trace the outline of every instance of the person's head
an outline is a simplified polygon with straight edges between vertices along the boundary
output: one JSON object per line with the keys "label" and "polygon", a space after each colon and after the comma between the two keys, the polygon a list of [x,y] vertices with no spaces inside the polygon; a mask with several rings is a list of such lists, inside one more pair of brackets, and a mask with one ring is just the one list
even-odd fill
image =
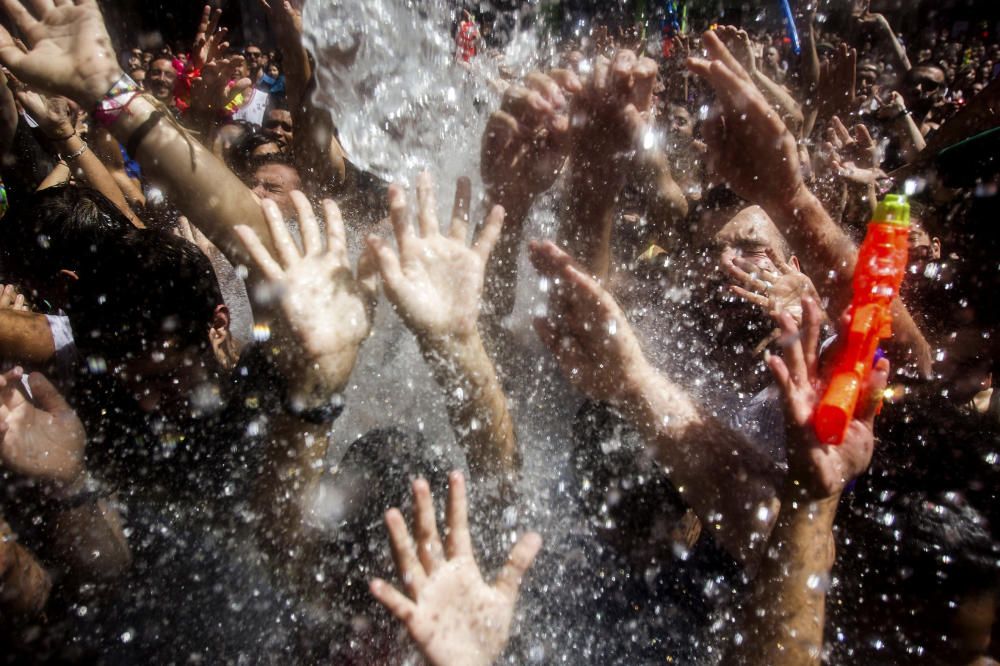
{"label": "person's head", "polygon": [[295,214],[295,208],[290,195],[293,190],[302,190],[302,181],[291,157],[283,153],[278,153],[251,158],[249,171],[250,179],[249,186],[260,199],[270,199],[276,203],[286,218],[292,218]]}
{"label": "person's head", "polygon": [[143,67],[143,55],[141,49],[131,49],[123,54],[122,60],[123,67],[126,71],[138,69]]}
{"label": "person's head", "polygon": [[694,120],[687,108],[679,104],[671,103],[667,109],[667,116],[668,126],[671,138],[677,141],[691,140],[694,136]]}
{"label": "person's head", "polygon": [[872,61],[863,61],[858,64],[857,68],[856,83],[858,96],[870,97],[879,77],[879,69],[876,63]]}
{"label": "person's head", "polygon": [[250,72],[256,72],[260,70],[264,63],[265,57],[260,47],[254,44],[249,44],[244,50],[243,54]]}
{"label": "person's head", "polygon": [[720,264],[738,258],[748,261],[760,270],[779,272],[767,252],[772,251],[780,260],[788,262],[796,268],[799,267],[797,258],[792,256],[787,243],[775,224],[764,210],[758,206],[750,206],[740,210],[713,233],[712,244]]}
{"label": "person's head", "polygon": [[912,215],[909,234],[909,250],[910,272],[914,274],[923,274],[928,263],[938,261],[941,257],[941,241],[939,237],[932,234],[933,222],[930,218],[931,212],[929,207],[914,203],[911,206],[911,211],[916,211],[917,214]]}
{"label": "person's head", "polygon": [[174,91],[177,78],[177,73],[170,58],[161,56],[153,60],[149,66],[146,79],[146,87],[155,98],[164,104],[171,105],[173,101]]}
{"label": "person's head", "polygon": [[5,272],[28,290],[36,302],[47,301],[67,312],[81,353],[91,359],[100,359],[145,408],[181,406],[196,386],[232,360],[234,349],[229,330],[229,316],[210,263],[196,246],[170,233],[134,228],[109,201],[95,191],[72,186],[46,189],[20,201],[1,222],[5,241],[0,247],[0,262]]}
{"label": "person's head", "polygon": [[910,491],[889,494],[890,499],[879,506],[865,506],[865,517],[850,527],[852,552],[846,570],[838,573],[848,605],[844,612],[858,615],[849,621],[865,634],[858,647],[872,645],[874,637],[879,639],[878,660],[887,663],[911,663],[913,655],[920,655],[920,664],[969,664],[988,654],[1000,578],[1000,552],[983,515],[967,503],[960,490],[942,492]]}
{"label": "person's head", "polygon": [[944,96],[946,87],[946,75],[941,66],[933,63],[921,63],[909,71],[906,76],[903,95],[908,108],[914,112],[922,114],[926,113]]}
{"label": "person's head", "polygon": [[246,78],[251,78],[253,71],[245,57],[236,57],[232,59],[233,75],[233,79],[238,81],[238,80]]}
{"label": "person's head", "polygon": [[279,66],[277,63],[272,61],[267,65],[266,72],[268,76],[275,80],[279,78],[281,74]]}
{"label": "person's head", "polygon": [[262,125],[264,132],[278,142],[286,146],[291,146],[293,137],[293,122],[291,112],[286,109],[275,108],[267,111]]}
{"label": "person's head", "polygon": [[779,67],[781,59],[780,53],[777,47],[772,45],[768,45],[764,52],[764,59],[769,68],[776,69]]}
{"label": "person's head", "polygon": [[234,168],[234,152],[239,145],[249,137],[256,135],[256,126],[246,121],[229,119],[218,127],[212,148],[214,153],[223,159],[230,168]]}

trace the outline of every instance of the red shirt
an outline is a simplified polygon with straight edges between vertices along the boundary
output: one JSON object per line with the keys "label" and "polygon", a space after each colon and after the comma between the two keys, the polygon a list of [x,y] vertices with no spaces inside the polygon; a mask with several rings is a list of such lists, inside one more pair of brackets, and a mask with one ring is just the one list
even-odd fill
{"label": "red shirt", "polygon": [[460,23],[456,38],[457,48],[457,57],[460,57],[463,61],[468,62],[476,55],[476,41],[479,37],[479,31],[474,21],[464,21]]}

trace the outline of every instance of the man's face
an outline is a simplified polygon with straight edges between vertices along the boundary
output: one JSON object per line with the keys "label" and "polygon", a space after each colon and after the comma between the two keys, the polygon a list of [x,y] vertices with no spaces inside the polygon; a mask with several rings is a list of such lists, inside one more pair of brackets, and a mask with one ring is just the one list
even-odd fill
{"label": "man's face", "polygon": [[779,53],[776,47],[771,46],[766,51],[766,59],[768,64],[772,66],[777,66],[779,62]]}
{"label": "man's face", "polygon": [[294,168],[284,164],[267,164],[260,167],[255,171],[251,185],[252,190],[259,198],[272,200],[278,205],[283,215],[287,218],[293,217],[295,213],[295,208],[290,196],[292,191],[301,189],[301,181],[297,172]]}
{"label": "man's face", "polygon": [[143,55],[141,51],[137,49],[130,51],[127,63],[129,69],[137,69],[143,66]]}
{"label": "man's face", "polygon": [[943,96],[945,87],[945,74],[940,68],[931,66],[920,66],[911,70],[907,78],[907,83],[904,97],[908,107],[925,114],[933,105],[939,99]]}
{"label": "man's face", "polygon": [[170,60],[161,58],[153,61],[150,65],[147,77],[147,87],[150,92],[155,98],[164,103],[168,104],[172,103],[174,87],[177,79],[177,74]]}
{"label": "man's face", "polygon": [[751,206],[740,211],[720,228],[713,237],[713,246],[718,254],[718,261],[720,265],[738,258],[748,261],[760,270],[779,272],[766,251],[771,250],[781,259],[786,259],[782,250],[782,239],[779,231],[767,214],[759,206]]}
{"label": "man's face", "polygon": [[250,46],[245,49],[244,54],[245,59],[248,66],[251,71],[256,71],[263,65],[263,55],[261,49],[256,46]]}
{"label": "man's face", "polygon": [[910,269],[912,273],[922,275],[925,271],[927,264],[939,260],[941,255],[941,247],[939,239],[931,237],[919,221],[915,219],[911,221],[909,233],[909,251]]}
{"label": "man's face", "polygon": [[292,116],[288,110],[273,110],[268,112],[263,124],[263,128],[265,132],[286,146],[291,146],[293,135],[293,127]]}
{"label": "man's face", "polygon": [[860,96],[870,97],[873,89],[878,79],[878,71],[872,66],[865,65],[858,68],[857,75],[857,91]]}
{"label": "man's face", "polygon": [[683,107],[676,105],[670,105],[668,112],[668,119],[671,136],[675,138],[682,138],[689,139],[693,138],[694,128],[693,122],[690,113]]}

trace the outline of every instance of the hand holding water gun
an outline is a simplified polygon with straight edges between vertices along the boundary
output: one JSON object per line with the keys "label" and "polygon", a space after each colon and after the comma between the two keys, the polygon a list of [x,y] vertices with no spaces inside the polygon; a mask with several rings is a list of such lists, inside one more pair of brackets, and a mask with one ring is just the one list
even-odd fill
{"label": "hand holding water gun", "polygon": [[909,205],[904,196],[889,195],[878,207],[859,252],[853,280],[853,298],[847,314],[847,326],[841,333],[842,338],[839,351],[834,360],[829,383],[814,416],[814,426],[819,442],[826,444],[840,444],[854,415],[860,395],[872,371],[879,342],[892,336],[890,305],[898,294],[906,269],[908,256]]}

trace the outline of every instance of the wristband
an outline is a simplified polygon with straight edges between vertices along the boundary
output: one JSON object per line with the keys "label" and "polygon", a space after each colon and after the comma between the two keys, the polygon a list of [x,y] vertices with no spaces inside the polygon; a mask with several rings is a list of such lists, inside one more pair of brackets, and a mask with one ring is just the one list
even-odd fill
{"label": "wristband", "polygon": [[84,154],[88,149],[88,145],[85,143],[83,143],[80,149],[68,155],[59,154],[60,160],[68,163],[70,160],[74,160],[78,158]]}
{"label": "wristband", "polygon": [[335,394],[334,396],[317,407],[305,408],[301,401],[295,398],[286,397],[283,407],[287,413],[313,425],[332,424],[344,409],[344,402],[341,395]]}
{"label": "wristband", "polygon": [[98,104],[94,114],[99,123],[106,128],[114,124],[122,113],[132,101],[141,91],[137,83],[124,72],[118,80]]}
{"label": "wristband", "polygon": [[126,144],[126,153],[134,159],[137,154],[138,149],[142,142],[155,126],[166,114],[160,110],[155,110],[131,135]]}

